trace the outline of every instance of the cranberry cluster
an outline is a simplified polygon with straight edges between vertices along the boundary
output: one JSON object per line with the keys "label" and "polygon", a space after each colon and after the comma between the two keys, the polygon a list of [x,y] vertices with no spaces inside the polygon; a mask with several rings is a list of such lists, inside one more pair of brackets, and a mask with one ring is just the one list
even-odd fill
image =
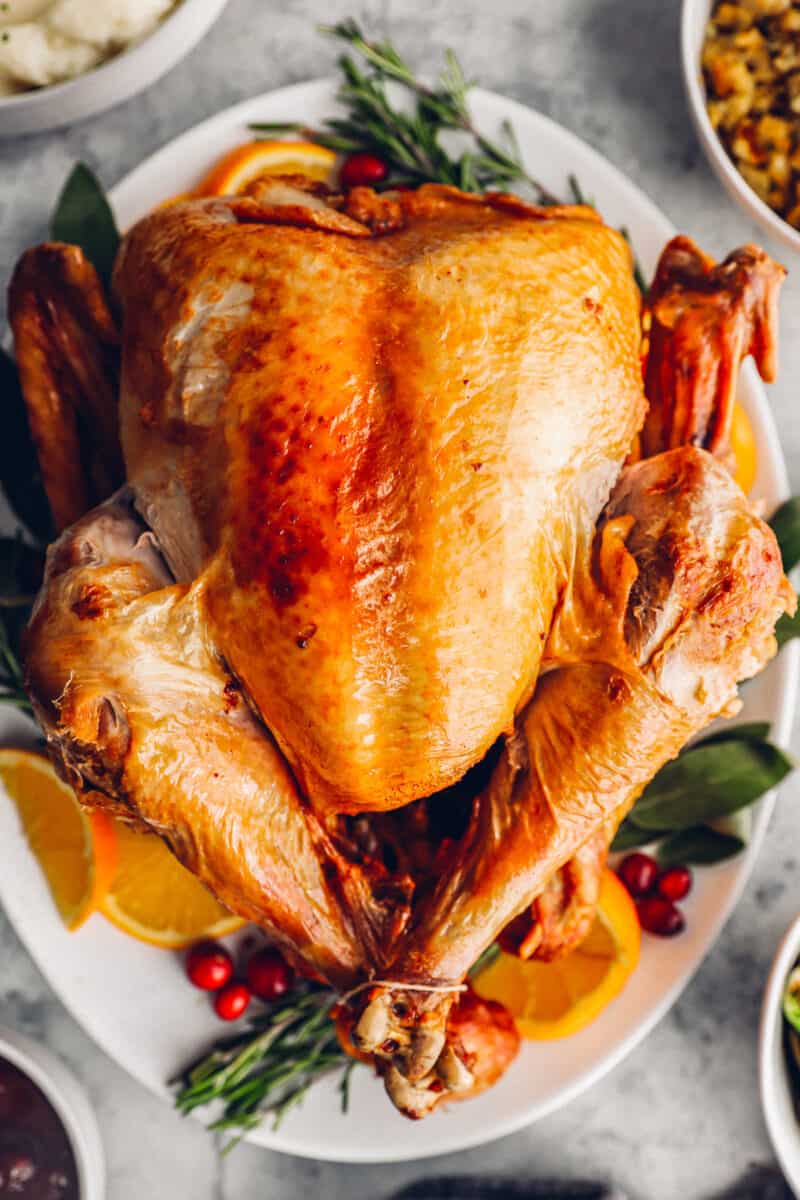
{"label": "cranberry cluster", "polygon": [[653,934],[664,937],[676,936],[685,929],[685,918],[677,903],[688,895],[692,886],[692,873],[686,865],[676,865],[661,870],[656,860],[649,855],[641,852],[635,852],[626,856],[618,866],[617,873],[635,901],[642,928]]}
{"label": "cranberry cluster", "polygon": [[253,996],[267,1002],[275,1001],[289,990],[294,978],[292,969],[277,949],[265,946],[251,955],[245,964],[245,980],[234,978],[234,966],[232,957],[226,948],[214,941],[204,941],[191,948],[186,959],[186,973],[193,985],[202,990],[214,993],[214,1011],[224,1021],[236,1020],[245,1013]]}

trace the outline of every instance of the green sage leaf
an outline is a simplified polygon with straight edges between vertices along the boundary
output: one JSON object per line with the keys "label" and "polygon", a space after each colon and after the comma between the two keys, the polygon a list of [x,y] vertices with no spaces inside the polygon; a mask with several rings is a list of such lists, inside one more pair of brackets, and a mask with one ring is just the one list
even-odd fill
{"label": "green sage leaf", "polygon": [[633,849],[653,840],[653,834],[640,828],[628,817],[620,825],[610,846],[611,852],[621,852]]}
{"label": "green sage leaf", "polygon": [[665,833],[689,828],[735,812],[756,800],[782,780],[794,766],[782,751],[767,741],[730,739],[725,741],[701,744],[686,751],[663,768],[643,792],[634,809],[634,823],[643,829]]}
{"label": "green sage leaf", "polygon": [[49,542],[55,534],[49,506],[42,482],[38,459],[30,433],[26,408],[15,363],[8,354],[0,349],[0,398],[2,402],[3,436],[0,440],[0,485],[14,513],[30,532],[43,542]]}
{"label": "green sage leaf", "polygon": [[800,636],[800,607],[797,612],[792,616],[784,614],[780,617],[775,627],[775,635],[779,648],[792,639]]}
{"label": "green sage leaf", "polygon": [[772,527],[778,541],[782,557],[784,569],[788,574],[800,560],[800,497],[793,497],[781,504],[770,519],[769,523]]}
{"label": "green sage leaf", "polygon": [[759,742],[764,741],[768,738],[770,731],[770,722],[749,722],[720,729],[696,744],[704,746],[734,740],[755,741]]}
{"label": "green sage leaf", "polygon": [[752,828],[752,813],[746,808],[717,819],[709,823],[712,828],[721,833],[736,836],[746,843],[749,841]]}
{"label": "green sage leaf", "polygon": [[64,185],[51,221],[51,237],[55,240],[79,246],[105,282],[109,280],[119,244],[120,237],[112,211],[103,188],[89,167],[82,163],[77,163]]}
{"label": "green sage leaf", "polygon": [[700,825],[677,832],[664,840],[660,845],[657,852],[659,860],[663,866],[687,864],[708,865],[721,862],[741,852],[745,844],[742,838],[735,835],[721,832],[705,825]]}

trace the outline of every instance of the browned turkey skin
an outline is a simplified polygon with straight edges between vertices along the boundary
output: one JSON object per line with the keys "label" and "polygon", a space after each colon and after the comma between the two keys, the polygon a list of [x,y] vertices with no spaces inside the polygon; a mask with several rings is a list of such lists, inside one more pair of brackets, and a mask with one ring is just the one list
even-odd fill
{"label": "browned turkey skin", "polygon": [[[774,310],[782,270],[751,246],[716,267],[684,238],[667,247],[647,303],[649,409],[637,456],[630,454],[648,410],[641,382],[639,303],[626,244],[588,208],[536,209],[510,197],[477,198],[433,185],[395,196],[324,197],[279,180],[244,198],[179,205],[149,217],[128,234],[114,273],[122,343],[119,423],[127,486],[74,522],[118,476],[113,406],[116,334],[94,275],[75,248],[43,246],[21,260],[9,301],[23,383],[56,521],[70,525],[52,548],[25,644],[29,691],[55,759],[85,799],[155,831],[228,907],[265,927],[287,951],[343,991],[373,980],[342,1009],[338,1022],[353,1051],[374,1061],[395,1104],[411,1117],[489,1085],[513,1056],[517,1037],[501,1013],[456,992],[479,953],[499,936],[514,953],[552,958],[576,945],[591,922],[608,841],[652,774],[715,716],[735,711],[737,682],[758,671],[774,652],[773,622],[794,603],[774,537],[725,470],[733,386],[742,356],[752,350],[765,376],[774,370]],[[63,464],[50,443],[89,424],[94,438]]]}

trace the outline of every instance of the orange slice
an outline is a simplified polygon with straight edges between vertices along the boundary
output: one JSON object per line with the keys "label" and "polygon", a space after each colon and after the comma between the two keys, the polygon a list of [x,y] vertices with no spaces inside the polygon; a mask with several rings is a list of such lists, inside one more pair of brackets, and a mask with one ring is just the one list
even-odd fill
{"label": "orange slice", "polygon": [[26,837],[44,872],[55,904],[68,930],[76,930],[100,904],[114,874],[116,858],[116,840],[113,822],[104,813],[82,809],[69,785],[60,780],[48,759],[29,750],[4,748],[0,752],[0,778],[17,808]]}
{"label": "orange slice", "polygon": [[745,494],[750,491],[755,480],[757,467],[757,455],[755,437],[750,419],[742,406],[736,401],[733,409],[731,431],[731,445],[736,464],[735,477]]}
{"label": "orange slice", "polygon": [[167,949],[180,949],[202,939],[222,937],[246,923],[221,905],[196,877],[183,867],[157,835],[137,832],[117,822],[118,859],[116,872],[101,905],[101,911],[118,928],[141,941]]}
{"label": "orange slice", "polygon": [[640,928],[635,906],[628,892],[612,871],[608,869],[604,873],[595,922],[586,939],[568,957],[548,963],[531,960],[525,961],[503,953],[472,981],[475,990],[485,998],[499,1001],[513,1014],[522,1037],[533,1040],[549,1040],[567,1037],[588,1026],[621,991],[638,962],[640,945]]}
{"label": "orange slice", "polygon": [[241,194],[250,185],[263,175],[303,175],[312,180],[327,183],[332,182],[337,155],[332,151],[309,141],[256,141],[237,147],[222,158],[197,187],[195,194],[199,196],[216,196]]}

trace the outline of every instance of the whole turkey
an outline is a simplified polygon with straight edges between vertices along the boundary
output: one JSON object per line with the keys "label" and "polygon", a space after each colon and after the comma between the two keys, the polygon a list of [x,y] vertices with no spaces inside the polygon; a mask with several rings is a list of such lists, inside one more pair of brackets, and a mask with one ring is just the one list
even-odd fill
{"label": "whole turkey", "polygon": [[774,373],[775,305],[783,270],[752,246],[716,266],[684,237],[667,246],[643,311],[627,243],[588,207],[537,208],[505,194],[478,197],[437,185],[379,195],[361,187],[339,196],[291,178],[258,182],[246,196],[173,204],[140,221],[125,238],[115,268],[110,309],[94,272],[75,247],[47,244],[22,258],[11,286],[10,309],[30,420],[54,517],[60,528],[26,638],[27,685],[53,757],[84,800],[155,831],[229,908],[266,928],[288,953],[349,996],[337,1018],[347,1046],[376,1065],[396,1106],[412,1117],[489,1085],[514,1055],[517,1037],[504,1011],[458,990],[475,958],[499,936],[514,953],[551,958],[572,948],[590,924],[607,849],[616,827],[654,773],[715,716],[735,712],[737,682],[759,670],[775,651],[774,621],[794,604],[774,537],[731,478],[729,434],[737,368],[749,352],[767,379]]}

